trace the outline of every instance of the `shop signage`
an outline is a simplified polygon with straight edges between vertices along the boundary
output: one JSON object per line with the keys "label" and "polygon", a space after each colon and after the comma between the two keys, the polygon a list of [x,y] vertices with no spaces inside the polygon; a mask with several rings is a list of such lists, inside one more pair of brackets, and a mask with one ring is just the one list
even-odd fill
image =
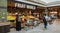
{"label": "shop signage", "polygon": [[15,3],[15,7],[25,8],[30,9],[36,9],[36,7],[35,6],[23,4],[19,3]]}
{"label": "shop signage", "polygon": [[35,9],[36,7],[35,6],[27,5],[27,8],[30,9]]}
{"label": "shop signage", "polygon": [[15,7],[25,8],[26,5],[24,4],[19,3],[15,3]]}

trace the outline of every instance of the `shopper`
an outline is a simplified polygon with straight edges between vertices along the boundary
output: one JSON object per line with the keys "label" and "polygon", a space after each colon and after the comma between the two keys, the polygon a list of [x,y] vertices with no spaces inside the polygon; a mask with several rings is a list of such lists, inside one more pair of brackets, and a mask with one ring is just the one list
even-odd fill
{"label": "shopper", "polygon": [[19,17],[17,13],[16,18],[16,31],[17,31],[21,30],[21,22],[19,21],[18,20]]}
{"label": "shopper", "polygon": [[53,21],[54,18],[54,14],[51,14],[50,16]]}
{"label": "shopper", "polygon": [[47,29],[47,25],[46,14],[43,16],[44,28]]}

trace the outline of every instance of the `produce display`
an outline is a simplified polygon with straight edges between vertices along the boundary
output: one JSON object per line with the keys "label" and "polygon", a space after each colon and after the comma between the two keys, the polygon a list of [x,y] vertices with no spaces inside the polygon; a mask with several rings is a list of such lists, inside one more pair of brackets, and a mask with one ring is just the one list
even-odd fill
{"label": "produce display", "polygon": [[8,15],[7,18],[7,20],[15,20],[17,18],[14,16]]}
{"label": "produce display", "polygon": [[[22,18],[23,24],[21,21],[21,27],[29,26],[36,25],[41,22],[40,21],[38,18],[37,18],[33,16],[28,15],[30,16],[26,16],[22,15],[24,16],[19,16],[19,19]],[[7,20],[15,20],[16,18],[16,16],[14,15],[8,15],[7,18]],[[11,22],[11,27],[16,27],[16,22]],[[26,18],[26,22],[25,20]]]}

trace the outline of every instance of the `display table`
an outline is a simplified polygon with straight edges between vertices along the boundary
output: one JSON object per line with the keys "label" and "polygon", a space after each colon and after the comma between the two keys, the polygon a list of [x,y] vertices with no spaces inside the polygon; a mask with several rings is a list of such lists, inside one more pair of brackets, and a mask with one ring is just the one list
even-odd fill
{"label": "display table", "polygon": [[10,22],[1,22],[0,25],[0,33],[6,33],[10,32]]}

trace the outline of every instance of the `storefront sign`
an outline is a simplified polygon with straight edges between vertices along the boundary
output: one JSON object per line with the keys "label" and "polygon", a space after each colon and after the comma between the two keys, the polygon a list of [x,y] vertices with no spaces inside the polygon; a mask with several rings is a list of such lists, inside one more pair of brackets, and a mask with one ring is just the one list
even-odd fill
{"label": "storefront sign", "polygon": [[19,3],[15,3],[15,7],[25,8],[30,9],[36,9],[36,7],[35,6],[23,4]]}
{"label": "storefront sign", "polygon": [[25,8],[26,5],[24,4],[19,3],[15,3],[15,7]]}
{"label": "storefront sign", "polygon": [[35,9],[35,6],[27,5],[27,8],[30,9]]}

